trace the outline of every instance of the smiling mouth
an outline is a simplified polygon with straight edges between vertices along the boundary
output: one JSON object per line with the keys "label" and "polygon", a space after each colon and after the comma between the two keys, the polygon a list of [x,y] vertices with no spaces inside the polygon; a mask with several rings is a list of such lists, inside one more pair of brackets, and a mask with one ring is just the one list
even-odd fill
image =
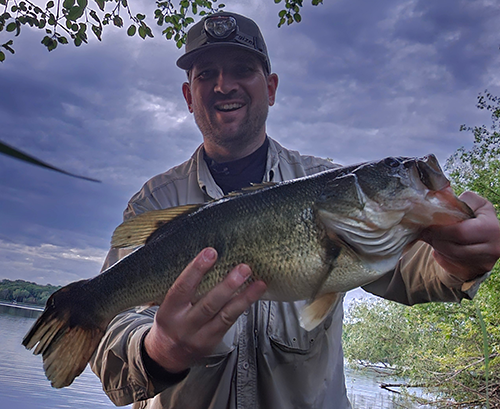
{"label": "smiling mouth", "polygon": [[230,103],[226,104],[223,104],[215,106],[215,109],[222,112],[230,112],[239,109],[244,106],[244,104],[238,103]]}

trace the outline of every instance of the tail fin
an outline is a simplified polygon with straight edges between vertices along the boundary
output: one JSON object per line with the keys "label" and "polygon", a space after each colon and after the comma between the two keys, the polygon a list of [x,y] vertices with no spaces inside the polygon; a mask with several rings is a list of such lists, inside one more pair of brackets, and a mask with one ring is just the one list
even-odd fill
{"label": "tail fin", "polygon": [[82,373],[105,332],[107,322],[99,322],[99,317],[92,313],[91,305],[87,305],[82,296],[83,286],[87,280],[83,280],[69,285],[59,290],[50,297],[44,311],[24,338],[22,343],[28,350],[35,347],[34,354],[42,354],[45,372],[53,387],[60,388],[70,385],[76,377]]}

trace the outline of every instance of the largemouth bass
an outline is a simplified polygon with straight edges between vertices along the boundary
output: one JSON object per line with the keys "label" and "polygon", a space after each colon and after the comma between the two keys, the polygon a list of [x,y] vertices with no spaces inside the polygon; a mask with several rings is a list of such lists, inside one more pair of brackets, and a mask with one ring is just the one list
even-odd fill
{"label": "largemouth bass", "polygon": [[49,298],[45,310],[24,338],[22,345],[42,356],[47,377],[55,388],[68,386],[84,369],[100,341],[109,323],[118,313],[137,306],[160,304],[168,290],[185,267],[204,247],[212,246],[218,251],[218,261],[199,286],[200,297],[223,279],[232,268],[241,263],[247,263],[253,271],[252,280],[262,280],[268,285],[264,299],[287,302],[302,300],[311,301],[302,316],[302,325],[308,330],[318,325],[328,312],[337,294],[370,283],[394,268],[406,248],[416,241],[423,229],[430,225],[449,225],[475,216],[470,208],[455,196],[435,157],[430,155],[423,158],[387,158],[380,161],[329,170],[315,175],[264,187],[201,205],[190,205],[145,213],[125,222],[116,229],[112,239],[112,247],[143,246],[94,278],[72,283],[56,292]]}

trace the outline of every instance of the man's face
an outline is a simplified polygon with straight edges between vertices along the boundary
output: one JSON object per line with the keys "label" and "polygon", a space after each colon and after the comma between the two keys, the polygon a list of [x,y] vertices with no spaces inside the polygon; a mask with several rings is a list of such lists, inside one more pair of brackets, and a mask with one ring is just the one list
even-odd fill
{"label": "man's face", "polygon": [[229,147],[234,147],[265,136],[265,125],[269,106],[274,104],[278,79],[276,74],[267,75],[264,71],[261,60],[251,52],[228,47],[219,47],[204,53],[196,60],[189,75],[189,83],[183,84],[183,93],[190,111],[194,113],[195,120],[205,139],[220,146]]}

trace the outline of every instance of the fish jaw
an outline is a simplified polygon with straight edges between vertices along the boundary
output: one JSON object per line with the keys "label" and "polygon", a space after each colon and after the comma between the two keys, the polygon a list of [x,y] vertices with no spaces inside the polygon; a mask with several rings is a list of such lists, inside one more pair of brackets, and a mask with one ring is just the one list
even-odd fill
{"label": "fish jaw", "polygon": [[420,225],[424,228],[435,225],[450,225],[476,216],[470,207],[456,196],[450,185],[449,181],[445,176],[442,171],[437,160],[434,155],[428,155],[414,160],[409,172],[409,179],[411,182],[411,186],[417,193],[414,198],[408,212],[405,217],[406,223],[414,223]]}

